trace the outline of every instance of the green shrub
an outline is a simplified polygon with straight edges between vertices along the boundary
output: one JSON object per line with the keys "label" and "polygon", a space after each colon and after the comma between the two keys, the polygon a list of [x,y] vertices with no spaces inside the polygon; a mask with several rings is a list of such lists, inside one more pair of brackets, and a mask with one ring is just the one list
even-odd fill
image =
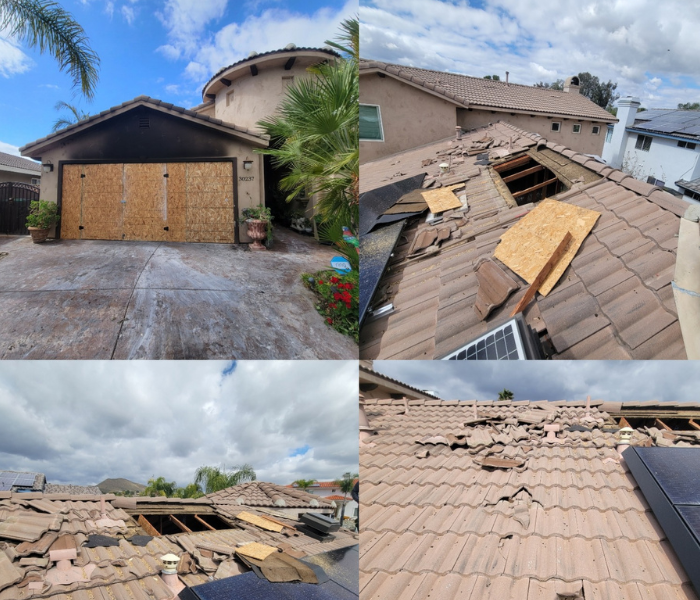
{"label": "green shrub", "polygon": [[345,275],[338,275],[334,270],[326,270],[311,274],[302,274],[302,280],[306,286],[317,294],[319,301],[316,307],[320,314],[325,317],[327,324],[345,335],[351,336],[359,344],[359,273],[355,270]]}
{"label": "green shrub", "polygon": [[42,229],[48,229],[60,220],[57,203],[41,200],[36,201],[31,201],[30,206],[30,212],[25,223],[27,227],[34,227]]}

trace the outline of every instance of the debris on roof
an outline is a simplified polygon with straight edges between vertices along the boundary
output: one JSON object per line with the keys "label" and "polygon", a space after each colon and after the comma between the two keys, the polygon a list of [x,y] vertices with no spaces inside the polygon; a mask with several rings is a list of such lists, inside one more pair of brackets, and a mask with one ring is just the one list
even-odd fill
{"label": "debris on roof", "polygon": [[[419,189],[413,178],[423,175],[443,188],[464,181],[454,197],[464,196],[463,208],[425,216],[406,216],[376,257],[372,282],[363,301],[373,318],[361,325],[360,354],[362,359],[437,359],[446,357],[495,328],[504,324],[526,294],[525,284],[533,280],[570,228],[574,241],[535,298],[524,307],[524,322],[536,332],[547,357],[566,359],[639,359],[686,358],[672,287],[680,221],[688,203],[597,161],[500,121],[462,135],[461,139],[444,140],[361,165],[360,187],[365,199],[380,190],[402,186],[394,175],[399,168],[405,181],[400,196]],[[491,259],[521,287],[483,319],[476,306],[480,286],[477,268],[484,259]],[[507,147],[514,143],[512,156],[477,165],[477,156],[468,156],[471,143],[484,144],[486,138]],[[559,211],[567,227],[553,227],[550,219],[532,231],[525,231],[529,222]],[[372,226],[376,237],[386,233],[377,220],[390,206],[377,206]],[[447,157],[464,159],[443,173],[432,158],[442,161]]]}
{"label": "debris on roof", "polygon": [[[404,600],[433,597],[443,600],[540,597],[554,599],[573,592],[590,599],[623,600],[648,597],[697,600],[697,594],[618,451],[626,446],[619,435],[617,422],[602,408],[603,401],[495,401],[469,402],[412,400],[407,415],[400,400],[365,399],[365,409],[371,426],[377,431],[373,447],[360,448],[362,522],[360,568],[362,597]],[[467,435],[468,447],[432,443],[416,444],[416,439],[446,438],[449,433]],[[630,443],[635,447],[657,442],[652,428],[636,428]],[[474,406],[487,422],[464,426],[465,417],[473,417]],[[429,449],[424,458],[414,456],[417,448]],[[551,432],[558,442],[546,441]]]}

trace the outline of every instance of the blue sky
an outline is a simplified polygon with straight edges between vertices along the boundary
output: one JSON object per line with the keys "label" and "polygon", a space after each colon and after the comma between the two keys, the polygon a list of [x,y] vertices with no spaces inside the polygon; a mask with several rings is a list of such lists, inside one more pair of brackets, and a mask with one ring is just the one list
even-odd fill
{"label": "blue sky", "polygon": [[68,75],[61,72],[55,60],[8,38],[0,32],[0,151],[16,154],[16,148],[48,134],[59,115],[53,106],[60,100],[75,104],[83,111],[94,114],[143,94],[189,108],[200,103],[203,84],[220,68],[248,56],[251,51],[263,52],[282,48],[289,43],[317,47],[337,35],[339,22],[358,13],[358,0],[293,0],[282,3],[277,0],[250,0],[242,2],[223,0],[61,0],[60,5],[70,12],[85,30],[93,48],[101,59],[100,79],[94,101],[88,102],[74,92]]}
{"label": "blue sky", "polygon": [[362,58],[436,70],[455,72],[478,77],[497,73],[503,80],[508,70],[511,82],[528,85],[541,81],[549,82],[587,71],[603,80],[617,82],[619,94],[638,96],[646,108],[675,108],[680,103],[700,101],[700,35],[700,4],[679,0],[516,0],[362,0],[360,12]]}

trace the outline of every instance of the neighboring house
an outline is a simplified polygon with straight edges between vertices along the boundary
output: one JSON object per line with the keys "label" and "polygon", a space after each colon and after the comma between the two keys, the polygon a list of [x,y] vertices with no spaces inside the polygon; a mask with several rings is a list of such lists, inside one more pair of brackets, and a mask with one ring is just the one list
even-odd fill
{"label": "neighboring house", "polygon": [[69,484],[55,484],[47,483],[45,475],[41,473],[8,471],[0,471],[0,492],[25,493],[29,493],[97,495],[101,493],[97,486],[81,486]]}
{"label": "neighboring house", "polygon": [[240,484],[205,496],[218,504],[237,505],[243,505],[262,508],[269,508],[284,514],[293,515],[295,519],[300,513],[311,512],[326,514],[333,514],[335,508],[332,503],[309,492],[280,485],[257,481]]}
{"label": "neighboring house", "polygon": [[626,97],[618,101],[618,123],[608,127],[602,158],[613,168],[620,169],[638,179],[682,193],[687,190],[686,199],[698,201],[700,197],[693,188],[693,181],[700,177],[700,111],[665,109],[654,109],[638,112],[641,103],[638,98]]}
{"label": "neighboring house", "polygon": [[250,241],[240,223],[242,210],[265,203],[265,170],[262,157],[254,151],[270,145],[254,123],[271,115],[294,77],[304,77],[308,66],[339,55],[332,50],[290,47],[246,59],[220,71],[204,88],[205,103],[190,110],[142,95],[21,147],[22,154],[41,161],[45,171],[41,186],[41,198],[59,203],[61,218],[57,230],[57,236],[66,239],[91,239],[235,243]]}
{"label": "neighboring house", "polygon": [[0,152],[0,183],[5,182],[17,182],[35,185],[39,185],[41,177],[41,165],[33,161],[5,153]]}
{"label": "neighboring house", "polygon": [[[669,403],[622,403],[625,408],[635,404],[649,415],[645,424],[636,424],[629,448],[617,432],[624,424],[611,413],[620,411],[620,402],[587,401],[440,401],[365,400],[363,409],[374,433],[361,444],[361,504],[360,597],[405,600],[421,598],[498,600],[536,598],[549,600],[584,599],[629,600],[647,598],[697,600],[697,562],[684,569],[694,539],[680,549],[659,524],[666,515],[657,514],[643,481],[634,478],[624,458],[639,450],[699,453],[697,431],[688,423],[700,404]],[[664,421],[678,420],[672,430],[654,422],[655,417]],[[676,489],[689,489],[682,481]]]}
{"label": "neighboring house", "polygon": [[[332,550],[357,549],[358,535],[346,530],[335,532],[333,539],[322,541],[307,532],[293,516],[280,515],[278,511],[222,502],[210,497],[195,499],[100,496],[65,493],[19,493],[0,490],[0,600],[26,600],[30,598],[78,599],[169,600],[179,598],[274,597],[276,584],[258,578],[236,553],[246,544],[257,543],[288,555],[334,565]],[[163,557],[169,553],[178,558],[176,573],[165,572]],[[323,594],[336,584],[331,581],[313,587]],[[328,569],[328,576],[335,581],[337,574]],[[220,591],[235,585],[237,592]],[[349,589],[350,597],[357,597],[357,592]]]}
{"label": "neighboring house", "polygon": [[[567,267],[545,297],[538,293],[522,312],[522,340],[534,340],[545,356],[561,359],[686,359],[686,345],[680,329],[683,323],[692,323],[692,314],[677,309],[672,283],[677,259],[687,255],[676,249],[699,246],[698,240],[684,247],[679,242],[679,228],[688,204],[674,196],[589,157],[501,121],[462,136],[462,140],[446,139],[360,166],[360,211],[372,217],[361,224],[361,251],[364,295],[361,299],[360,359],[443,359],[481,339],[486,340],[509,321],[511,313],[524,296],[528,283],[494,256],[502,236],[545,201],[573,213],[585,208],[598,214]],[[437,186],[458,186],[450,193],[458,208],[430,215],[421,193]],[[537,242],[533,237],[523,237],[521,246]],[[439,167],[442,162],[452,165],[445,174]],[[529,252],[523,251],[523,261],[528,261]],[[486,143],[493,145],[480,153]]]}
{"label": "neighboring house", "polygon": [[423,391],[403,383],[373,370],[373,360],[361,360],[359,365],[360,387],[360,392],[367,398],[407,398],[411,400],[416,399],[437,399],[437,396],[429,392]]}
{"label": "neighboring house", "polygon": [[360,155],[362,164],[453,135],[456,125],[467,131],[501,120],[583,153],[597,155],[602,153],[606,125],[618,121],[614,116],[579,93],[578,78],[572,77],[567,80],[563,91],[528,86],[501,81],[490,80],[452,73],[434,71],[374,61],[360,61]]}
{"label": "neighboring house", "polygon": [[[321,497],[328,502],[335,502],[336,506],[335,515],[338,519],[341,512],[341,506],[344,501],[346,505],[345,516],[354,517],[357,513],[358,506],[349,493],[345,496],[335,481],[317,481],[304,491],[315,496]],[[297,483],[287,485],[287,487],[298,489]]]}

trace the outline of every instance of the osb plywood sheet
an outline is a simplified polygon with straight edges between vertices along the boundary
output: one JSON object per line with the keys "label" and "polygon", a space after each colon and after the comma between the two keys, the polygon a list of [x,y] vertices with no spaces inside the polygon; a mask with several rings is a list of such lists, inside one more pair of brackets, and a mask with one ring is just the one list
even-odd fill
{"label": "osb plywood sheet", "polygon": [[207,192],[216,194],[219,193],[231,193],[233,188],[233,177],[208,177],[204,178],[200,177],[189,177],[187,183],[187,189],[188,193]]}
{"label": "osb plywood sheet", "polygon": [[233,212],[232,208],[188,208],[186,212],[187,224],[198,223],[223,224],[231,225],[234,220]]}
{"label": "osb plywood sheet", "polygon": [[551,199],[545,199],[540,205],[529,213],[503,235],[494,255],[512,270],[525,279],[528,283],[532,283],[568,230],[573,236],[567,250],[538,290],[544,297],[550,292],[574,257],[583,242],[597,221],[600,213]]}
{"label": "osb plywood sheet", "polygon": [[186,237],[185,241],[189,242],[206,243],[227,243],[234,244],[234,231],[221,233],[213,232],[197,232],[188,230],[186,233]]}
{"label": "osb plywood sheet", "polygon": [[124,175],[123,164],[87,164],[82,166],[84,170],[83,187],[84,192],[96,192],[100,193],[109,192],[121,192],[123,188],[123,181]]}
{"label": "osb plywood sheet", "polygon": [[224,208],[233,206],[233,193],[232,189],[215,192],[188,192],[187,197],[187,207],[201,207]]}
{"label": "osb plywood sheet", "polygon": [[283,526],[268,520],[260,516],[244,511],[235,516],[239,519],[270,531],[279,532],[283,531]]}
{"label": "osb plywood sheet", "polygon": [[455,194],[451,191],[459,187],[464,187],[464,183],[445,187],[435,190],[431,190],[426,192],[422,192],[423,197],[427,203],[432,213],[437,213],[452,209],[461,207],[462,204]]}
{"label": "osb plywood sheet", "polygon": [[236,552],[244,556],[248,556],[258,560],[263,560],[268,556],[278,551],[277,548],[256,542],[251,542],[253,543],[246,544],[236,549]]}
{"label": "osb plywood sheet", "polygon": [[185,163],[167,163],[165,167],[168,174],[167,182],[168,194],[186,194],[187,166]]}
{"label": "osb plywood sheet", "polygon": [[80,239],[81,200],[82,180],[80,176],[82,172],[82,165],[63,165],[63,170],[61,204],[61,218],[60,222],[61,230],[61,238],[66,239]]}
{"label": "osb plywood sheet", "polygon": [[188,178],[197,177],[205,177],[209,178],[214,177],[233,177],[232,162],[194,162],[187,164],[187,172]]}

